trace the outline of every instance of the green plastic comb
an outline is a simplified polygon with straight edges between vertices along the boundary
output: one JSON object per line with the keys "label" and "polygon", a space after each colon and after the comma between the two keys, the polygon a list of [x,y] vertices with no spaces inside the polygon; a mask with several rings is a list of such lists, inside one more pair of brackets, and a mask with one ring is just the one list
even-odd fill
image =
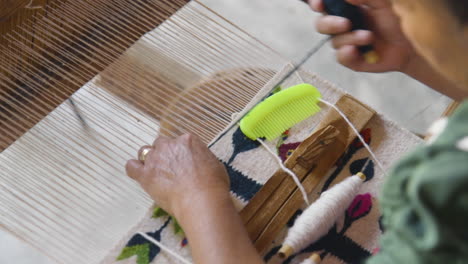
{"label": "green plastic comb", "polygon": [[287,130],[296,124],[304,120],[320,111],[319,102],[321,95],[317,88],[309,84],[300,84],[276,93],[263,101],[253,108],[240,122],[240,129],[247,137],[253,140],[260,138],[265,138],[269,140],[275,139]]}

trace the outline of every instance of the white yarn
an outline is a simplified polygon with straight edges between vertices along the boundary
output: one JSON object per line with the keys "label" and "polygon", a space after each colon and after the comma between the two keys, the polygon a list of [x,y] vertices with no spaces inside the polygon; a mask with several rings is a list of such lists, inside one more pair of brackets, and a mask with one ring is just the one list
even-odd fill
{"label": "white yarn", "polygon": [[166,252],[172,256],[177,259],[182,263],[187,264],[193,264],[172,250],[162,244],[158,241],[154,239],[146,234],[142,232],[137,233],[142,236],[147,240],[157,246],[162,250]]}
{"label": "white yarn", "polygon": [[289,231],[284,244],[290,246],[297,252],[301,250],[311,243],[319,239],[326,234],[335,223],[337,219],[350,205],[358,193],[363,181],[359,176],[355,175],[348,178],[327,191],[322,193],[319,199],[308,208],[302,214],[296,221],[294,225]]}
{"label": "white yarn", "polygon": [[442,118],[441,118],[433,123],[429,128],[427,132],[427,138],[428,138],[426,142],[427,144],[431,144],[434,143],[445,130],[448,125],[448,118],[446,117]]}
{"label": "white yarn", "polygon": [[318,263],[312,259],[310,258],[305,259],[303,262],[299,263],[301,264],[320,264]]}
{"label": "white yarn", "polygon": [[281,169],[289,175],[290,175],[301,192],[303,197],[303,198],[307,205],[310,205],[309,198],[308,200],[308,195],[304,187],[301,183],[298,177],[295,173],[285,166],[280,158],[276,153],[267,146],[265,142],[260,139],[256,139],[271,155],[271,156],[275,158],[277,162]]}
{"label": "white yarn", "polygon": [[468,137],[463,138],[462,140],[458,141],[456,145],[459,150],[460,148],[460,150],[468,152]]}
{"label": "white yarn", "polygon": [[364,146],[375,161],[378,166],[385,176],[387,176],[382,164],[371,149],[354,125],[352,123],[343,112],[334,105],[322,99],[318,99],[321,100],[319,101],[331,107],[337,111],[343,118],[348,124],[352,129],[358,138]]}

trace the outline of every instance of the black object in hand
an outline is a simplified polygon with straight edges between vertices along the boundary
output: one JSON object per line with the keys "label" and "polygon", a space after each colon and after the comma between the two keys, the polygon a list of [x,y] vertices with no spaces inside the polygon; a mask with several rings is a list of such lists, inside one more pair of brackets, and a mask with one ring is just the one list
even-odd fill
{"label": "black object in hand", "polygon": [[[367,30],[368,28],[366,27],[365,18],[359,7],[356,6],[349,3],[344,0],[323,0],[324,5],[325,7],[325,11],[330,15],[343,17],[349,19],[352,23],[352,30],[359,30],[357,29]],[[372,52],[373,57],[377,55],[373,52],[373,48],[370,44],[366,46],[362,46],[358,49],[364,54]],[[370,57],[365,59],[371,59]]]}

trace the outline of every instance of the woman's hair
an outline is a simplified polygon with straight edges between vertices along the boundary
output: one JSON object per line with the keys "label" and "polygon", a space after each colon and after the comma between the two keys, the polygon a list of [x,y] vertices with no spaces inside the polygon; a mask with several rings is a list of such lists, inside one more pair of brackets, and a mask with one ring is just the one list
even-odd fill
{"label": "woman's hair", "polygon": [[449,6],[449,7],[455,15],[460,21],[460,22],[464,24],[468,24],[468,0],[445,0]]}

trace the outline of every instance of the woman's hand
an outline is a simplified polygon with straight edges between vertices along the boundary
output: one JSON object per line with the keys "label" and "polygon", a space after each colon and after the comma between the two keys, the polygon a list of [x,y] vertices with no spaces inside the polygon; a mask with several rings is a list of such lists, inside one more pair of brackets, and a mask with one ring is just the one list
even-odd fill
{"label": "woman's hand", "polygon": [[[334,16],[325,15],[318,19],[316,25],[318,32],[323,34],[334,35],[332,42],[333,47],[337,50],[336,56],[338,61],[345,66],[355,71],[372,72],[377,72],[396,71],[407,72],[412,60],[420,60],[419,56],[403,33],[401,27],[399,19],[393,10],[389,0],[345,0],[350,3],[359,6],[365,16],[369,30],[358,30],[350,32],[352,26],[351,21],[345,18]],[[375,64],[368,64],[358,50],[357,46],[363,46],[372,44],[380,58],[379,62]],[[308,0],[312,9],[318,12],[325,12],[323,0]]]}
{"label": "woman's hand", "polygon": [[144,162],[137,160],[131,160],[127,162],[126,169],[129,176],[139,182],[143,188],[155,201],[162,208],[177,217],[189,206],[199,200],[216,202],[222,200],[230,199],[229,192],[229,180],[225,168],[198,137],[190,135],[184,135],[176,139],[171,139],[162,137],[157,138],[152,146],[146,146],[141,148],[138,154],[139,158],[144,149],[150,150]]}
{"label": "woman's hand", "polygon": [[140,149],[137,157],[142,157],[142,152],[146,149],[150,150],[146,157],[144,162],[137,160],[131,160],[126,164],[127,173],[130,177],[138,181],[147,193],[154,199],[156,203],[178,220],[191,244],[192,255],[195,263],[212,263],[235,264],[240,263],[259,264],[263,262],[250,240],[241,220],[231,199],[229,191],[229,179],[224,167],[198,137],[185,135],[175,139],[160,137],[154,142],[153,146],[146,146]]}

